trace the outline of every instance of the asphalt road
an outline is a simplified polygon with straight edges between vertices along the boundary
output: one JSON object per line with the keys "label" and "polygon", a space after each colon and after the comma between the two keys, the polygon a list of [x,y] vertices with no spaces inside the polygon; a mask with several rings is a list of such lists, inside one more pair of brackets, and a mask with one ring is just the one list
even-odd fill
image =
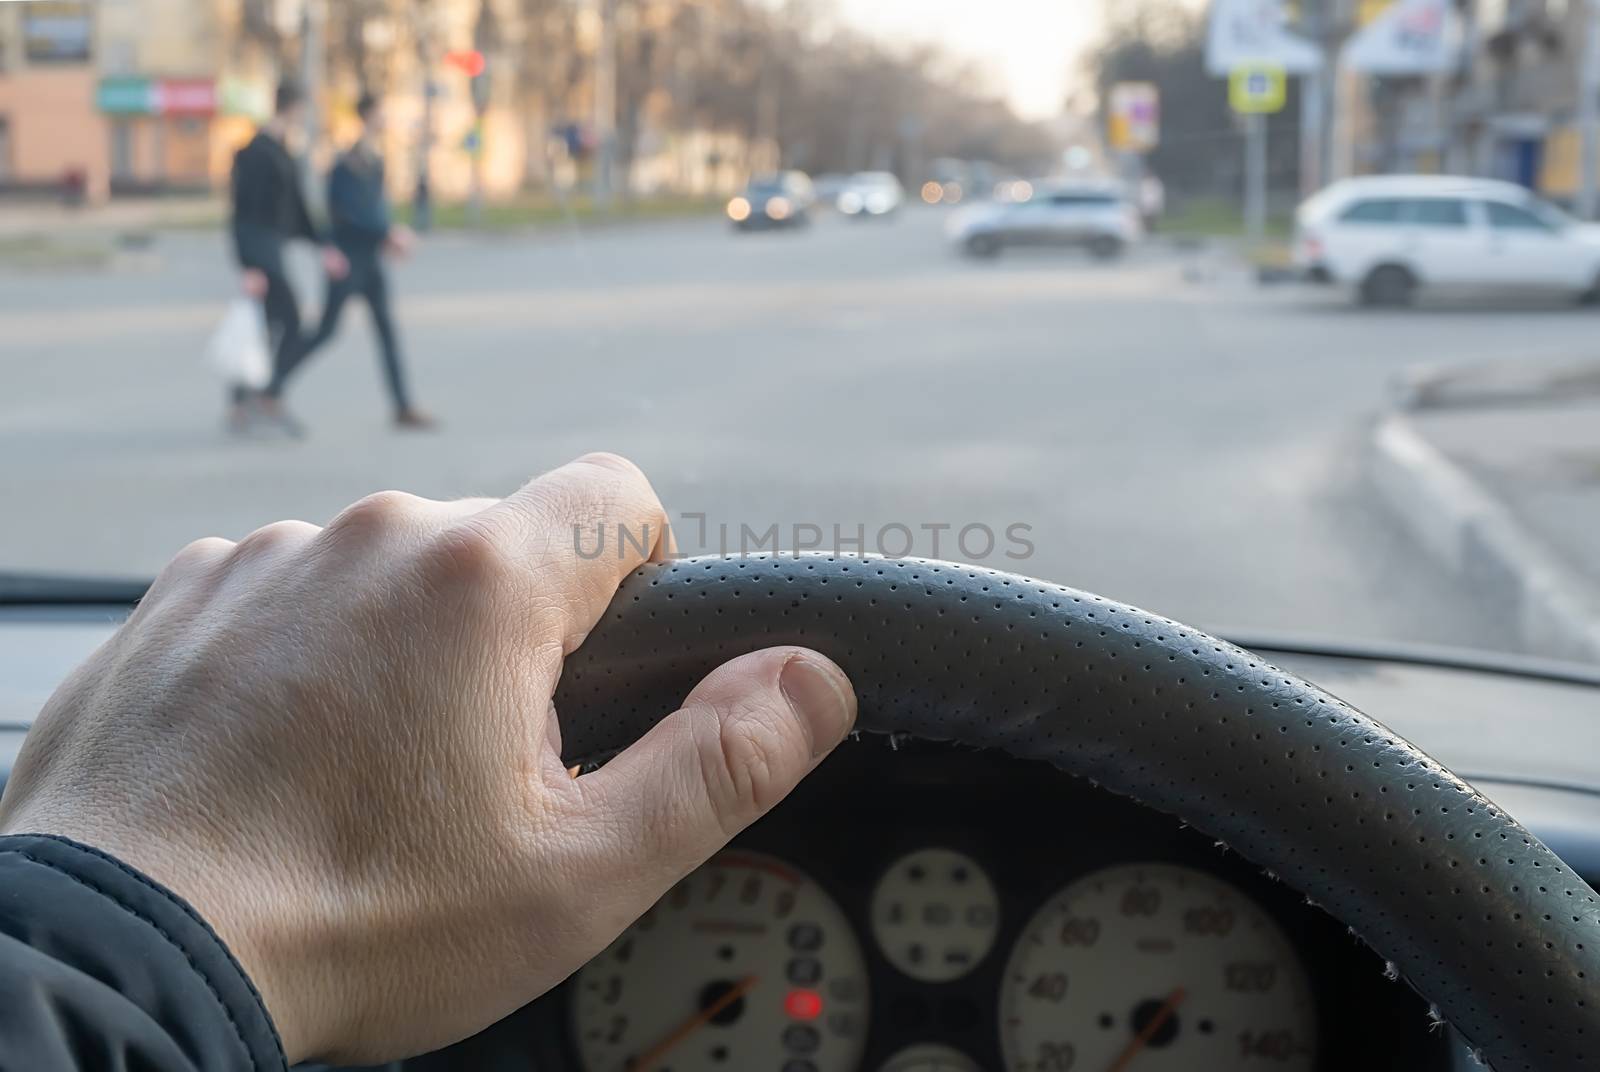
{"label": "asphalt road", "polygon": [[221,391],[200,354],[233,283],[220,237],[198,233],[163,236],[156,266],[104,274],[0,274],[0,568],[148,575],[187,540],[210,533],[234,537],[282,516],[324,521],[355,496],[390,486],[434,496],[500,492],[585,449],[617,449],[645,465],[672,512],[706,515],[678,523],[679,546],[699,550],[777,525],[782,545],[865,530],[868,549],[903,550],[907,531],[918,553],[984,557],[983,528],[969,529],[964,555],[955,538],[964,526],[985,526],[997,536],[986,563],[1091,589],[1196,623],[1515,649],[1518,642],[1492,602],[1455,585],[1415,548],[1366,488],[1361,459],[1368,423],[1384,407],[1393,377],[1415,363],[1569,360],[1591,354],[1600,319],[1568,308],[1455,308],[1372,315],[1320,295],[1258,290],[1211,255],[1150,249],[1108,268],[1069,256],[1028,255],[977,265],[948,255],[931,209],[883,226],[824,221],[807,233],[735,237],[714,220],[486,239],[441,235],[398,273],[402,320],[418,398],[444,422],[434,435],[392,433],[364,315],[352,308],[340,338],[295,384],[289,402],[312,429],[307,441],[232,440],[221,433]]}

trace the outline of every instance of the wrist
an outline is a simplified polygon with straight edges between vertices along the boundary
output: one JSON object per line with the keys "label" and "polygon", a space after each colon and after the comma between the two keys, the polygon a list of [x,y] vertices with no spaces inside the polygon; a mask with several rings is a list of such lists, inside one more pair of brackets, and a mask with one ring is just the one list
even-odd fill
{"label": "wrist", "polygon": [[[319,1055],[328,1048],[335,1025],[322,1015],[340,1008],[328,985],[336,976],[318,961],[311,933],[337,931],[302,917],[307,906],[325,902],[303,889],[287,895],[273,880],[238,874],[224,856],[201,861],[165,837],[151,837],[72,814],[40,814],[36,819],[26,811],[6,822],[6,832],[23,829],[109,861],[178,905],[214,942],[220,955],[212,961],[229,965],[258,1004],[288,1065]],[[205,970],[193,955],[196,970],[212,977],[216,969]],[[265,851],[262,858],[285,859]],[[287,866],[279,874],[295,873]]]}
{"label": "wrist", "polygon": [[[160,1026],[194,1039],[204,1052],[196,1054],[199,1065],[237,1064],[237,1046],[242,1046],[253,1069],[282,1069],[289,1063],[266,1002],[229,944],[185,896],[142,867],[104,848],[60,832],[0,834],[0,885],[10,896],[6,907],[69,968],[88,972],[116,989]],[[227,1023],[209,1031],[199,1025],[210,1017],[222,1017]],[[97,939],[92,945],[81,942],[85,931]]]}

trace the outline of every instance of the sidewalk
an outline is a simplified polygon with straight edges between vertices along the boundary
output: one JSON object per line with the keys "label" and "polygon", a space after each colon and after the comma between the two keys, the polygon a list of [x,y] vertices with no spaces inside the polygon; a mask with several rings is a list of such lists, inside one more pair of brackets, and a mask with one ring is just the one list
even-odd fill
{"label": "sidewalk", "polygon": [[1369,459],[1371,479],[1414,536],[1467,584],[1487,589],[1512,617],[1530,650],[1553,656],[1600,661],[1600,363],[1596,364],[1533,374],[1510,364],[1443,375],[1420,373],[1405,384],[1400,407],[1375,427]]}
{"label": "sidewalk", "polygon": [[87,269],[100,270],[143,270],[159,264],[159,259],[150,249],[153,236],[162,230],[221,229],[226,207],[220,198],[207,197],[117,199],[103,205],[73,208],[53,201],[0,200],[0,275],[32,272]]}
{"label": "sidewalk", "polygon": [[[221,196],[161,198],[120,198],[94,207],[70,208],[54,201],[0,201],[0,273],[59,268],[150,267],[150,244],[160,232],[178,230],[223,231],[228,207]],[[474,223],[464,204],[439,204],[430,238],[452,235],[470,239],[523,237],[578,226],[588,231],[611,227],[656,225],[712,219],[720,214],[723,203],[718,199],[665,196],[622,199],[610,207],[596,207],[586,195],[576,194],[563,199],[530,195],[485,204],[481,221]],[[410,216],[409,205],[396,205],[397,220],[405,221]]]}
{"label": "sidewalk", "polygon": [[220,197],[195,196],[164,198],[116,198],[102,205],[74,208],[49,200],[0,200],[0,241],[42,237],[107,236],[172,228],[219,227],[225,215],[225,205]]}

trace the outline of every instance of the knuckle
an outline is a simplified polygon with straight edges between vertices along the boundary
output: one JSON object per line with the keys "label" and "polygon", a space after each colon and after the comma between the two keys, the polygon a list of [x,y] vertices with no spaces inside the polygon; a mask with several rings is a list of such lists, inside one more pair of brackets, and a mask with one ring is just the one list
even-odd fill
{"label": "knuckle", "polygon": [[221,574],[221,565],[228,561],[236,545],[233,541],[218,537],[207,537],[192,541],[177,552],[158,574],[136,608],[135,615],[142,617],[150,613],[152,609],[177,593],[191,593],[209,589]]}
{"label": "knuckle", "polygon": [[279,521],[261,527],[248,534],[233,547],[232,554],[235,558],[253,557],[302,545],[314,537],[319,530],[316,526],[302,521]]}
{"label": "knuckle", "polygon": [[612,470],[642,482],[647,479],[642,469],[628,458],[612,452],[601,451],[585,454],[576,460],[581,463]]}
{"label": "knuckle", "polygon": [[391,530],[416,511],[420,502],[417,497],[401,491],[387,490],[368,495],[347,507],[329,523],[326,531],[335,538],[360,537],[376,537]]}
{"label": "knuckle", "polygon": [[229,554],[235,546],[234,542],[220,537],[213,536],[194,540],[181,549],[173,558],[163,572],[168,573],[178,573],[211,566]]}
{"label": "knuckle", "polygon": [[508,581],[514,566],[512,558],[490,527],[469,523],[450,528],[440,533],[425,546],[421,558],[421,567],[425,579],[434,587],[455,588],[494,588]]}

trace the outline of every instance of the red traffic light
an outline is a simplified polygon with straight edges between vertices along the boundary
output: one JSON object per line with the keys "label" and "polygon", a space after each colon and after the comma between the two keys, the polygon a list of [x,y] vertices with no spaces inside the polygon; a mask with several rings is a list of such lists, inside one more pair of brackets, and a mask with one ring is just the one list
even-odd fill
{"label": "red traffic light", "polygon": [[444,62],[448,65],[454,67],[471,77],[476,77],[482,74],[486,65],[485,58],[479,50],[451,50],[444,55]]}

